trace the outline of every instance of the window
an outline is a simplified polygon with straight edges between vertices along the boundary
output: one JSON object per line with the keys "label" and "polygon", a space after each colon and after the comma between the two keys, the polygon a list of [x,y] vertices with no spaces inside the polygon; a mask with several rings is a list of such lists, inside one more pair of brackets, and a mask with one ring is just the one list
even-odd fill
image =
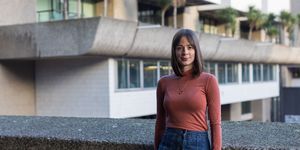
{"label": "window", "polygon": [[128,61],[123,59],[121,60],[119,60],[118,63],[118,88],[122,89],[123,88],[128,88],[128,81],[127,83],[128,71],[127,67]]}
{"label": "window", "polygon": [[262,81],[261,72],[261,65],[259,64],[253,64],[253,81],[257,81],[255,82],[259,81]]}
{"label": "window", "polygon": [[218,63],[218,77],[219,83],[234,83],[238,82],[238,64],[232,63]]}
{"label": "window", "polygon": [[250,77],[249,64],[242,64],[242,82],[249,82],[250,81]]}
{"label": "window", "polygon": [[132,88],[136,88],[140,87],[140,64],[138,60],[130,60],[129,63],[129,87]]}
{"label": "window", "polygon": [[160,77],[167,75],[169,75],[170,74],[172,69],[169,62],[165,61],[160,61]]}
{"label": "window", "polygon": [[272,71],[272,66],[268,64],[264,64],[263,67],[263,81],[268,81],[272,80],[272,76],[271,78],[273,72]]}
{"label": "window", "polygon": [[226,79],[225,81],[226,78],[225,75],[226,77],[225,67],[226,69],[225,65],[226,66],[224,63],[220,63],[219,65],[218,63],[218,80],[220,84],[225,83],[226,83]]}
{"label": "window", "polygon": [[227,65],[227,82],[230,83],[238,82],[238,68],[237,64],[230,63],[228,64]]}
{"label": "window", "polygon": [[245,102],[241,102],[242,108],[242,114],[246,114],[251,113],[251,101],[247,101]]}
{"label": "window", "polygon": [[300,68],[296,67],[293,67],[289,68],[290,73],[291,71],[292,78],[300,78]]}
{"label": "window", "polygon": [[[56,20],[61,20],[65,19],[64,16],[64,10],[65,12],[64,4],[65,6],[64,1],[58,0],[37,0],[37,18],[39,22],[51,21]],[[72,18],[76,18],[80,17],[79,14],[83,17],[92,17],[96,16],[96,5],[101,3],[99,1],[89,0],[81,0],[81,3],[78,3],[78,0],[67,0],[66,3],[66,10],[67,16],[65,17],[69,19]],[[81,10],[80,14],[79,10]]]}
{"label": "window", "polygon": [[207,62],[206,64],[205,62],[205,68],[207,72],[212,74],[216,75],[216,71],[215,66],[216,63],[211,62]]}
{"label": "window", "polygon": [[172,69],[170,65],[170,61],[145,61],[133,59],[119,59],[121,60],[117,60],[117,88],[119,89],[136,88],[143,88],[156,87],[158,78],[160,76],[168,75],[172,73]]}
{"label": "window", "polygon": [[144,87],[155,87],[157,82],[157,62],[155,61],[144,61],[144,67],[143,65],[144,73]]}
{"label": "window", "polygon": [[122,89],[123,88],[137,88],[141,87],[140,80],[140,64],[138,60],[119,60],[118,63],[118,88]]}

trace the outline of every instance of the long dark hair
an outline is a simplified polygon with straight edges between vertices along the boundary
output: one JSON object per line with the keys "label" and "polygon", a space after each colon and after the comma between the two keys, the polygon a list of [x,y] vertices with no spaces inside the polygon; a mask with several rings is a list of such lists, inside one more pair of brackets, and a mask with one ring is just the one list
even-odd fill
{"label": "long dark hair", "polygon": [[179,63],[177,58],[176,55],[176,45],[177,47],[182,37],[186,37],[188,41],[194,49],[195,51],[195,58],[193,62],[193,69],[192,73],[193,77],[199,76],[202,73],[203,69],[204,62],[202,58],[202,54],[200,48],[199,41],[196,35],[192,30],[186,29],[180,29],[174,36],[173,38],[172,45],[171,60],[172,68],[174,72],[177,76],[183,76],[183,72],[181,64]]}

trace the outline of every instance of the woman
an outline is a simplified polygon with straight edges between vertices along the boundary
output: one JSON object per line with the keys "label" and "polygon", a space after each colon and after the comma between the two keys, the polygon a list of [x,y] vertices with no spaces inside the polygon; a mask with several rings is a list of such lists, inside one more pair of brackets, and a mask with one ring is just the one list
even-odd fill
{"label": "woman", "polygon": [[[193,150],[200,149],[207,150],[209,149],[220,150],[222,146],[220,101],[220,97],[218,85],[216,78],[211,74],[203,72],[203,60],[197,36],[193,31],[186,29],[180,29],[174,36],[172,43],[172,54],[171,58],[172,68],[175,74],[163,77],[159,80],[157,88],[157,114],[155,130],[155,149],[162,150],[172,150],[176,149]],[[206,111],[208,110],[208,117],[210,121],[211,137],[211,146],[208,137],[208,127],[206,117]]]}

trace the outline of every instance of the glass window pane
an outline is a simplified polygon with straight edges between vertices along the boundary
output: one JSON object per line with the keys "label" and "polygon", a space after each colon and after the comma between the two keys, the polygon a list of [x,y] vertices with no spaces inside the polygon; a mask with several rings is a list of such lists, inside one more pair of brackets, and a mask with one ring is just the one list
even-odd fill
{"label": "glass window pane", "polygon": [[242,82],[249,82],[250,81],[249,68],[249,64],[242,64]]}
{"label": "glass window pane", "polygon": [[157,63],[153,61],[145,61],[144,64],[143,68],[144,70],[144,87],[155,87],[157,82]]}
{"label": "glass window pane", "polygon": [[69,18],[77,18],[78,16],[78,11],[77,13],[78,6],[78,2],[77,4],[78,0],[69,0],[68,13]]}
{"label": "glass window pane", "polygon": [[160,64],[160,77],[167,75],[169,75],[171,71],[172,67],[168,64],[171,64],[167,61],[161,61]]}
{"label": "glass window pane", "polygon": [[273,69],[272,73],[273,71],[272,80],[276,80],[277,73],[276,70],[276,65],[272,65],[272,71]]}
{"label": "glass window pane", "polygon": [[37,0],[37,18],[39,22],[45,21],[49,21],[50,19],[51,8],[51,4],[49,0]]}
{"label": "glass window pane", "polygon": [[82,14],[84,18],[88,17],[94,17],[95,15],[95,6],[96,4],[92,2],[87,1],[83,1],[82,5],[84,6],[82,8],[83,14]]}
{"label": "glass window pane", "polygon": [[251,112],[251,102],[249,101],[245,101],[247,102],[243,102],[241,103],[242,107],[242,114],[252,113]]}
{"label": "glass window pane", "polygon": [[260,64],[253,64],[253,81],[261,81],[261,69]]}
{"label": "glass window pane", "polygon": [[274,77],[273,70],[273,65],[269,65],[269,79],[270,81],[274,80],[273,75]]}
{"label": "glass window pane", "polygon": [[269,70],[270,72],[269,68],[270,70],[269,65],[265,64],[263,66],[263,81],[269,81],[270,80],[269,75],[270,77],[270,73]]}
{"label": "glass window pane", "polygon": [[225,83],[225,64],[224,63],[220,63],[219,65],[218,63],[218,77],[219,83]]}
{"label": "glass window pane", "polygon": [[129,82],[130,88],[136,88],[140,87],[140,64],[138,60],[130,60],[129,63]]}
{"label": "glass window pane", "polygon": [[127,88],[128,87],[128,83],[127,79],[128,81],[127,76],[128,78],[127,71],[128,71],[127,66],[128,63],[127,60],[118,60],[118,87],[119,89],[123,88]]}
{"label": "glass window pane", "polygon": [[216,73],[215,67],[215,63],[209,63],[209,69],[210,67],[209,73],[210,73],[215,75],[216,74],[215,71]]}
{"label": "glass window pane", "polygon": [[238,77],[237,72],[238,74],[237,69],[237,64],[233,64],[229,63],[231,64],[227,64],[227,73],[228,83],[237,82],[238,80],[237,79]]}
{"label": "glass window pane", "polygon": [[209,64],[211,63],[206,62],[205,61],[204,66],[206,72],[210,72]]}

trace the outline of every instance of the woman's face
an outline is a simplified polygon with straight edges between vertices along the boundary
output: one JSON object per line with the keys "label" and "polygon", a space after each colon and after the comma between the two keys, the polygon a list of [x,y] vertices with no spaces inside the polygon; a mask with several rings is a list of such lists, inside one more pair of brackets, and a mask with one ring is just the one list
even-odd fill
{"label": "woman's face", "polygon": [[188,41],[188,40],[184,35],[180,40],[177,46],[175,47],[176,55],[178,61],[181,65],[184,72],[185,71],[192,69],[194,60],[195,58],[195,50],[192,46]]}

